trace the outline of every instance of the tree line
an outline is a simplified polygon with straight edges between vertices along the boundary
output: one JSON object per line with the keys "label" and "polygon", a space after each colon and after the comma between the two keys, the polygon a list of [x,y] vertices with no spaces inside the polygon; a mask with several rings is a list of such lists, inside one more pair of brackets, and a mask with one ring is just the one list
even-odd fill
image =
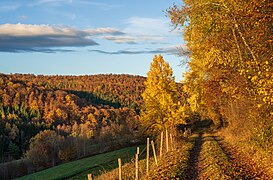
{"label": "tree line", "polygon": [[[108,142],[112,140],[117,140],[120,135],[133,138],[132,133],[138,130],[138,121],[139,107],[142,100],[140,95],[144,88],[145,77],[125,75],[104,75],[82,76],[49,76],[25,74],[0,74],[0,128],[1,132],[0,139],[0,156],[2,162],[18,159],[24,155],[33,160],[38,157],[43,148],[45,152],[44,157],[49,159],[45,160],[38,159],[41,163],[35,163],[39,166],[47,167],[63,161],[80,158],[88,154],[83,150],[87,149],[87,145]],[[53,147],[60,154],[55,156],[53,164],[48,151]],[[45,133],[48,138],[38,138],[45,136]],[[77,146],[79,149],[72,149]],[[37,146],[38,141],[41,146]]]}
{"label": "tree line", "polygon": [[236,1],[232,0],[184,0],[182,5],[175,5],[167,9],[167,13],[171,20],[175,28],[183,29],[183,35],[190,53],[187,63],[189,70],[184,74],[185,80],[183,81],[184,91],[190,96],[187,100],[191,108],[191,111],[200,114],[202,118],[208,118],[212,119],[217,128],[221,128],[225,127],[230,136],[237,140],[251,143],[268,153],[273,144],[273,54],[273,5],[271,0],[251,0],[247,1],[241,0]]}

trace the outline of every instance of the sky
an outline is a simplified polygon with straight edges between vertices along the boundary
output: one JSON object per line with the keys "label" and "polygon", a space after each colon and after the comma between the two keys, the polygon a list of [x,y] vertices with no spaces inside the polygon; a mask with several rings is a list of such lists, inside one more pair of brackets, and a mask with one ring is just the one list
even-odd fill
{"label": "sky", "polygon": [[173,30],[169,20],[164,11],[174,3],[181,4],[181,0],[89,0],[0,0],[0,72],[8,74],[11,73],[24,73],[54,75],[78,75],[107,74],[111,73],[116,74],[129,74],[145,76],[148,71],[154,55],[157,54],[162,54],[165,60],[170,63],[177,81],[182,80],[182,73],[186,70],[179,65],[185,56],[178,56],[179,51],[188,52],[180,30]]}

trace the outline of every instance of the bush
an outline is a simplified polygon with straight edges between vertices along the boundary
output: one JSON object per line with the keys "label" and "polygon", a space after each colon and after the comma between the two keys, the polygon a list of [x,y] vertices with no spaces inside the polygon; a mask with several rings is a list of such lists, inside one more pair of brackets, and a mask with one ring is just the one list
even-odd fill
{"label": "bush", "polygon": [[63,138],[62,136],[56,134],[56,132],[51,130],[46,130],[41,132],[32,138],[31,137],[30,143],[30,147],[26,154],[26,158],[30,160],[30,161],[35,167],[40,168],[48,167],[53,166],[58,162],[58,153],[60,145],[60,143]]}

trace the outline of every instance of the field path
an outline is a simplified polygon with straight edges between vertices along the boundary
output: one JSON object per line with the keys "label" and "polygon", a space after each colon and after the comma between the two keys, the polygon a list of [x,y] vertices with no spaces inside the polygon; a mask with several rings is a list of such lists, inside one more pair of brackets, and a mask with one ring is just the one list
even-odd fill
{"label": "field path", "polygon": [[262,179],[267,180],[273,179],[273,177],[269,176],[264,173],[262,168],[260,168],[258,164],[254,163],[251,159],[246,157],[238,152],[236,148],[230,146],[221,139],[219,137],[208,134],[203,135],[199,133],[199,137],[195,139],[194,145],[190,152],[189,160],[188,165],[185,172],[185,179],[189,180],[202,179],[245,179],[243,180]]}
{"label": "field path", "polygon": [[203,135],[200,133],[198,138],[195,141],[194,146],[190,152],[190,155],[188,165],[186,171],[185,177],[190,180],[192,179],[196,179],[198,176],[199,171],[198,170],[198,165],[201,149],[203,141]]}
{"label": "field path", "polygon": [[233,148],[226,143],[225,144],[224,140],[216,136],[212,136],[214,139],[219,145],[228,158],[230,163],[230,167],[228,167],[234,171],[227,171],[227,175],[228,174],[232,177],[238,177],[241,179],[273,179],[273,177],[270,177],[264,173],[263,169],[259,167],[259,165],[253,161],[253,160],[238,152],[237,148]]}

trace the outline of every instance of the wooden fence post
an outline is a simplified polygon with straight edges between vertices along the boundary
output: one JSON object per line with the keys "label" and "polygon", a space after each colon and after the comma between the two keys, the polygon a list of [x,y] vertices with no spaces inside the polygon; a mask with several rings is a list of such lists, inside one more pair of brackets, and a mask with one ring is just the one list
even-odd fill
{"label": "wooden fence post", "polygon": [[135,179],[138,180],[138,153],[134,156],[136,156],[135,159]]}
{"label": "wooden fence post", "polygon": [[166,149],[167,153],[169,150],[168,137],[168,130],[166,128]]}
{"label": "wooden fence post", "polygon": [[170,139],[171,143],[170,141],[171,151],[173,151],[173,143],[172,134],[170,134]]}
{"label": "wooden fence post", "polygon": [[163,130],[161,133],[160,146],[160,159],[162,157],[163,143]]}
{"label": "wooden fence post", "polygon": [[93,175],[92,174],[88,174],[88,180],[93,180]]}
{"label": "wooden fence post", "polygon": [[121,162],[121,158],[118,158],[119,172],[119,180],[123,179],[122,178],[122,173],[121,169],[122,163]]}
{"label": "wooden fence post", "polygon": [[157,167],[157,165],[158,165],[156,153],[155,148],[154,141],[152,140],[151,142],[154,156],[155,162]]}
{"label": "wooden fence post", "polygon": [[148,177],[149,175],[149,138],[147,138],[147,151],[146,164],[146,173]]}

